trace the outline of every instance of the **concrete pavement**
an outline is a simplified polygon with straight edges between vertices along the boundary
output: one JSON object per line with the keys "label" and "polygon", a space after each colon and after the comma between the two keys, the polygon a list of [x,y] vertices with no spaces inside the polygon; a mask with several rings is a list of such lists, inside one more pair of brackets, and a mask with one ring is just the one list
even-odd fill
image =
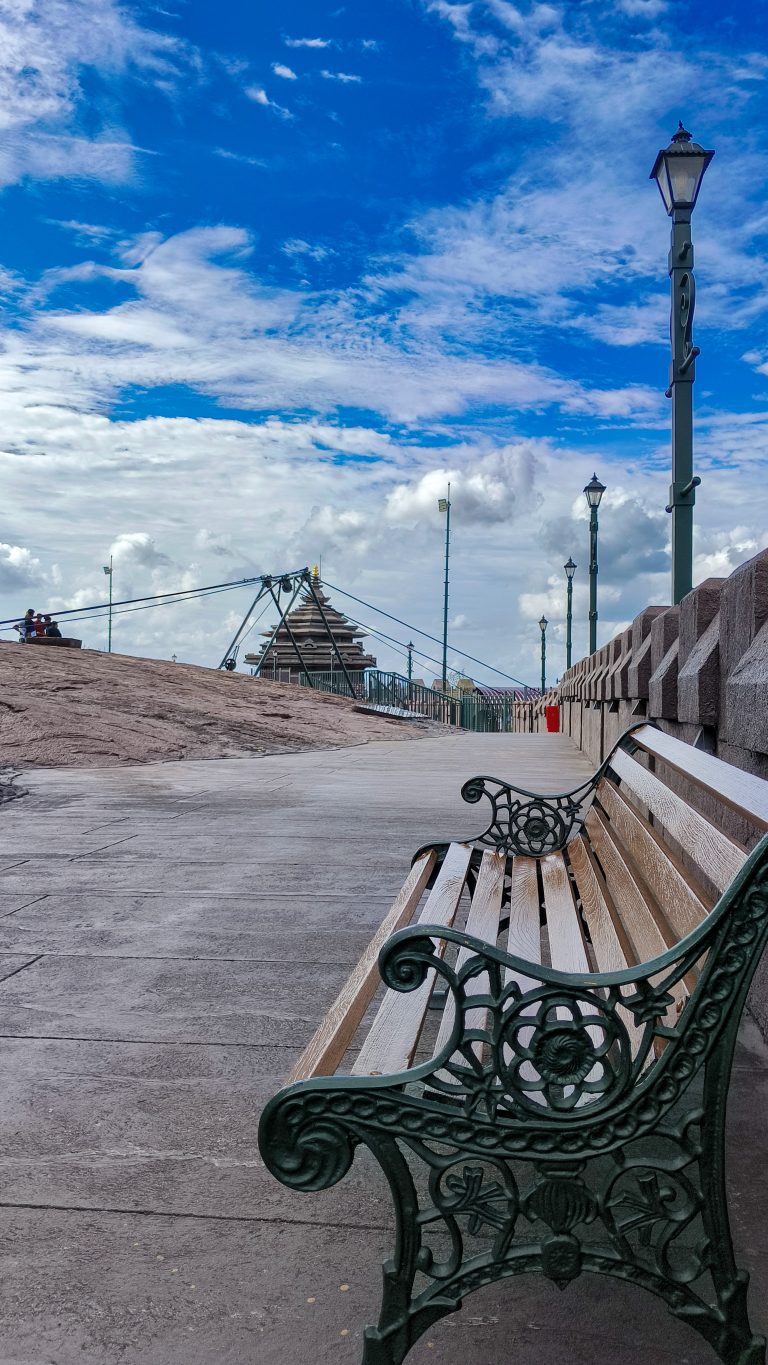
{"label": "concrete pavement", "polygon": [[[381,1261],[389,1250],[389,1197],[365,1161],[326,1194],[300,1197],[265,1173],[254,1140],[260,1106],[280,1084],[400,885],[413,850],[430,837],[466,836],[479,828],[483,813],[460,802],[459,787],[475,771],[510,775],[529,786],[555,771],[565,787],[585,776],[590,767],[568,740],[558,736],[456,736],[335,751],[112,769],[37,772],[22,779],[30,794],[0,809],[0,1312],[0,1365],[357,1365],[362,1327],[377,1316]],[[641,1290],[582,1278],[563,1294],[535,1278],[482,1291],[414,1348],[408,1363],[559,1365],[564,1361],[702,1363],[714,1358],[699,1338]],[[731,1108],[733,1209],[740,1261],[754,1269],[757,1301],[768,1286],[764,1144],[768,1062],[760,1041],[747,1032],[736,1073]],[[757,1305],[754,1321],[766,1331],[768,1315]]]}

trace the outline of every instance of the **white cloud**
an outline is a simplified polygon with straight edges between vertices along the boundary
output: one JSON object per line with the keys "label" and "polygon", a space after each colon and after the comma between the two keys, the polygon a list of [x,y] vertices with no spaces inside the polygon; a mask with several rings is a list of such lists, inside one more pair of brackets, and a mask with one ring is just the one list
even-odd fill
{"label": "white cloud", "polygon": [[318,261],[324,259],[331,253],[328,248],[318,244],[313,245],[301,239],[293,238],[284,242],[281,248],[282,252],[289,256],[308,257]]}
{"label": "white cloud", "polygon": [[135,298],[98,310],[81,307],[37,312],[24,331],[8,330],[0,374],[11,391],[65,406],[99,407],[132,384],[145,388],[180,383],[232,407],[262,409],[309,409],[321,413],[351,406],[376,411],[390,419],[406,422],[461,414],[476,403],[542,411],[553,405],[570,414],[657,420],[664,405],[661,394],[636,385],[595,389],[529,361],[478,356],[471,347],[447,346],[438,327],[412,334],[394,313],[388,326],[384,306],[371,310],[372,295],[352,289],[328,296],[264,286],[248,269],[252,240],[244,230],[224,225],[190,230],[167,239],[152,231],[119,244],[117,266],[90,261],[46,272],[37,295],[49,295],[62,283],[111,280],[134,292]]}
{"label": "white cloud", "polygon": [[261,167],[266,167],[268,164],[264,159],[222,148],[214,148],[214,154],[223,159],[230,160],[244,164]]}
{"label": "white cloud", "polygon": [[452,508],[464,523],[475,525],[509,523],[537,506],[540,496],[537,489],[537,460],[542,448],[540,443],[530,441],[504,447],[473,463],[470,468],[433,468],[412,482],[398,484],[387,497],[386,512],[388,520],[397,525],[412,526],[423,520],[436,526],[443,523],[445,515],[438,510],[439,499],[444,498],[450,482]]}
{"label": "white cloud", "polygon": [[650,19],[655,19],[668,10],[670,0],[618,0],[618,8],[625,14],[631,17],[640,17]]}
{"label": "white cloud", "polygon": [[320,38],[290,38],[286,37],[284,40],[286,46],[293,48],[308,48],[321,49],[331,46],[331,40]]}
{"label": "white cloud", "polygon": [[[742,133],[767,70],[764,53],[681,45],[660,29],[628,35],[626,17],[597,6],[514,5],[507,0],[489,0],[483,5],[424,0],[425,8],[445,22],[476,59],[477,81],[486,101],[485,115],[503,120],[499,135],[520,148],[507,184],[477,202],[429,211],[411,223],[418,247],[377,278],[413,292],[409,308],[414,324],[441,316],[462,331],[545,328],[565,325],[611,345],[628,346],[664,338],[661,315],[667,224],[647,172],[657,147],[667,141],[674,121],[659,122],[674,90],[675,109],[701,108],[710,130],[720,128],[717,155],[696,211],[706,227],[697,243],[698,263],[708,286],[698,296],[697,323],[731,329],[751,327],[768,309],[768,295],[749,282],[768,269],[764,255],[755,260],[756,239],[762,232],[768,160],[744,143]],[[661,11],[661,0],[626,0],[624,11],[653,18]],[[625,297],[639,282],[648,292],[643,303]],[[540,133],[531,141],[526,131],[536,119]],[[621,148],[620,156],[605,157],[607,147]],[[735,201],[743,207],[737,216],[730,209]],[[608,287],[623,297],[605,297]]]}
{"label": "white cloud", "polygon": [[263,87],[253,85],[246,88],[244,93],[246,94],[247,98],[260,105],[271,110],[280,117],[286,119],[291,119],[295,116],[288,109],[280,105],[271,99]]}
{"label": "white cloud", "polygon": [[26,588],[31,589],[40,585],[46,580],[41,562],[28,548],[18,545],[0,542],[0,589],[4,592],[16,592]]}
{"label": "white cloud", "polygon": [[325,79],[345,83],[362,83],[362,78],[360,75],[341,72],[333,72],[324,68],[319,74]]}
{"label": "white cloud", "polygon": [[[143,26],[114,0],[25,0],[3,6],[0,16],[0,127],[4,133],[0,160],[0,184],[8,184],[28,176],[40,178],[78,177],[114,183],[124,182],[133,176],[136,149],[119,127],[110,126],[111,106],[101,109],[95,97],[86,98],[82,78],[90,69],[111,80],[134,77],[168,92],[175,87],[182,69],[187,79],[197,69],[198,57],[190,46]],[[86,136],[78,125],[82,107],[88,107],[90,125],[103,125]]]}
{"label": "white cloud", "polygon": [[298,80],[297,74],[289,67],[283,63],[275,62],[272,65],[272,70],[275,75],[283,79],[290,80]]}

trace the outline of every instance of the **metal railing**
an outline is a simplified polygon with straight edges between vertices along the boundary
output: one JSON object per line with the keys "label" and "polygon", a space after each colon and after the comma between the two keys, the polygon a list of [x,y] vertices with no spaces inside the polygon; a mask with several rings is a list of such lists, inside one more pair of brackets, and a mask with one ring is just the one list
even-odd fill
{"label": "metal railing", "polygon": [[[513,695],[488,696],[475,692],[454,691],[445,693],[412,681],[400,674],[378,670],[350,673],[355,699],[373,705],[390,706],[448,725],[476,732],[531,732],[535,727],[534,709],[539,696],[531,688],[529,696],[523,699]],[[311,673],[301,678],[302,685],[342,696],[350,696],[350,691],[345,675],[340,671]]]}

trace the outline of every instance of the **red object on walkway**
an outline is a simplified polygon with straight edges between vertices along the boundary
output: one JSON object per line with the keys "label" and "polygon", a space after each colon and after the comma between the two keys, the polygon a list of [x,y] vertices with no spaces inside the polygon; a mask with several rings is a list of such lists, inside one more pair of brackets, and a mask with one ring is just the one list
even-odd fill
{"label": "red object on walkway", "polygon": [[559,705],[550,705],[545,707],[546,728],[548,733],[559,733],[560,728],[559,719]]}

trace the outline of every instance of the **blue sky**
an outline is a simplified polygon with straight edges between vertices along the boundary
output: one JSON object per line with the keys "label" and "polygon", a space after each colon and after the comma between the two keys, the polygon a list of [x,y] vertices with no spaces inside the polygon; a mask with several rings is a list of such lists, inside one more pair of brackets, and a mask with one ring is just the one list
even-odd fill
{"label": "blue sky", "polygon": [[[768,413],[765,5],[688,5],[669,0],[582,0],[582,4],[384,0],[375,5],[202,3],[119,6],[111,0],[4,0],[0,5],[0,285],[3,289],[0,584],[7,610],[85,604],[103,596],[102,564],[114,554],[116,596],[184,587],[322,560],[326,578],[440,634],[442,524],[436,504],[450,478],[453,494],[452,645],[535,681],[541,611],[549,617],[551,674],[563,669],[564,559],[575,558],[576,656],[586,647],[586,512],[580,490],[595,468],[608,486],[601,513],[601,641],[648,603],[668,601],[669,467],[667,220],[648,169],[680,119],[715,153],[694,218],[698,289],[697,470],[703,480],[697,507],[696,579],[724,574],[768,543]],[[216,663],[248,600],[240,597],[121,619],[115,645],[130,652]],[[101,622],[82,627],[86,644],[102,645]],[[399,664],[396,653],[374,646],[386,667]]]}

